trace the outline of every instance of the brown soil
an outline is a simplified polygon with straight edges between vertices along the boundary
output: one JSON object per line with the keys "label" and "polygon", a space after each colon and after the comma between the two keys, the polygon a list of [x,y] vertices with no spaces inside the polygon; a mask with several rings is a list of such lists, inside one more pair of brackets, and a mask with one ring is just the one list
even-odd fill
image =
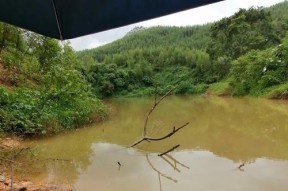
{"label": "brown soil", "polygon": [[[26,180],[22,181],[14,180],[13,185],[13,191],[72,191],[72,187],[70,186],[64,185],[58,186],[60,185],[41,184],[40,183],[36,184],[30,181]],[[0,191],[10,191],[11,189],[11,180],[9,179],[3,180],[5,181],[0,182]]]}
{"label": "brown soil", "polygon": [[4,85],[5,86],[10,87],[14,84],[13,83],[11,80],[10,75],[7,69],[5,69],[1,62],[1,59],[0,62],[0,85]]}
{"label": "brown soil", "polygon": [[[13,187],[12,187],[14,191],[70,191],[70,190],[72,191],[72,188],[69,186],[63,186],[44,184],[36,184],[30,181],[26,180],[22,181],[14,180]],[[10,191],[11,189],[11,183],[10,179],[8,179],[3,182],[0,182],[0,191]]]}

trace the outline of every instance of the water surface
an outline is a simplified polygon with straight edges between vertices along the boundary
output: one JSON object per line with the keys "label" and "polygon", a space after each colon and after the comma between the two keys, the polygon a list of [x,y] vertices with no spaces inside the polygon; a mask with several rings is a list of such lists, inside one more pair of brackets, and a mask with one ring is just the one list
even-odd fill
{"label": "water surface", "polygon": [[[174,126],[178,127],[187,122],[191,123],[170,138],[163,141],[150,143],[144,142],[135,148],[128,148],[131,144],[140,139],[143,133],[144,115],[153,105],[153,98],[114,99],[108,101],[112,115],[107,121],[68,133],[54,137],[38,140],[28,141],[27,145],[36,153],[37,160],[30,160],[34,163],[18,168],[17,175],[40,181],[59,184],[66,183],[74,185],[75,190],[92,191],[96,190],[107,191],[150,191],[161,190],[165,191],[186,190],[257,191],[286,191],[288,187],[288,103],[284,101],[276,101],[256,99],[209,98],[199,97],[180,97],[172,96],[165,99],[152,114],[148,124],[148,134],[152,137],[160,137],[170,132]],[[157,155],[178,144],[181,145],[178,149],[161,158]],[[238,169],[239,164],[246,164],[242,168]],[[121,168],[117,163],[121,162]]]}

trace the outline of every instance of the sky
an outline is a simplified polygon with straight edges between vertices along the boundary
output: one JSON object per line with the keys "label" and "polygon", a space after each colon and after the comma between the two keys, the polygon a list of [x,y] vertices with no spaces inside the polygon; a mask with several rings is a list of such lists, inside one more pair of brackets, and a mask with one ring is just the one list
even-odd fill
{"label": "sky", "polygon": [[76,50],[91,49],[109,43],[122,37],[136,26],[152,27],[153,26],[190,26],[209,23],[210,22],[218,21],[222,18],[231,16],[241,8],[259,7],[260,6],[266,7],[285,1],[283,0],[228,0],[208,5],[200,7],[177,13],[142,22],[137,23],[114,29],[81,37],[74,39],[70,40],[72,47]]}

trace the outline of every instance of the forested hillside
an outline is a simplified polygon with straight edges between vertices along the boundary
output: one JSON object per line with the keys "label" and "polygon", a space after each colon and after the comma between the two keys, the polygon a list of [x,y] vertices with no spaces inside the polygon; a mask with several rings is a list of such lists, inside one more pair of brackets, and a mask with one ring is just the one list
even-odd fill
{"label": "forested hillside", "polygon": [[96,60],[100,62],[104,60],[106,55],[115,54],[139,48],[151,49],[161,47],[168,47],[172,44],[177,44],[177,46],[185,47],[190,49],[194,48],[201,49],[205,49],[210,39],[209,35],[209,31],[210,25],[203,25],[205,26],[187,27],[155,27],[149,28],[137,27],[128,33],[127,33],[125,37],[112,43],[97,49],[87,51],[79,52],[80,55],[85,57],[87,53],[91,56]]}
{"label": "forested hillside", "polygon": [[54,133],[64,129],[70,129],[91,121],[95,119],[99,119],[105,115],[103,104],[91,93],[89,84],[79,71],[74,68],[79,64],[73,49],[67,44],[62,45],[56,40],[41,36],[12,26],[4,23],[0,23],[0,131],[14,133],[20,135],[37,135],[41,134]]}
{"label": "forested hillside", "polygon": [[123,38],[112,43],[95,49],[82,51],[77,53],[79,59],[82,63],[80,69],[92,86],[94,93],[103,97],[125,95],[133,96],[153,94],[154,85],[158,86],[159,93],[162,93],[175,86],[175,94],[210,93],[220,95],[232,95],[239,96],[248,95],[267,96],[271,98],[288,98],[287,72],[288,38],[287,34],[288,28],[288,1],[281,3],[266,9],[260,8],[241,9],[231,17],[223,19],[217,22],[201,26],[183,27],[161,27],[143,28],[139,27],[129,33]]}

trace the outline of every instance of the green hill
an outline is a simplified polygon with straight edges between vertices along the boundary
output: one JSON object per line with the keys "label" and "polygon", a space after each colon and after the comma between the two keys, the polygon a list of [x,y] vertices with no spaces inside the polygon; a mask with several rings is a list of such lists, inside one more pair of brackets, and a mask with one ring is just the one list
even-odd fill
{"label": "green hill", "polygon": [[149,28],[143,28],[140,30],[133,30],[125,35],[122,39],[115,41],[111,43],[98,48],[89,50],[81,51],[78,53],[80,58],[89,55],[99,62],[102,62],[107,55],[115,54],[123,52],[140,48],[151,49],[159,47],[169,47],[173,45],[184,47],[191,49],[191,48],[202,49],[206,49],[209,41],[210,41],[209,32],[210,25],[202,25],[204,26],[182,27],[163,27],[161,26]]}
{"label": "green hill", "polygon": [[[236,83],[235,68],[241,59],[246,58],[253,52],[258,56],[265,60],[261,66],[264,67],[268,64],[268,58],[264,58],[263,51],[269,52],[271,57],[277,57],[275,51],[279,44],[283,43],[287,32],[288,14],[287,10],[288,2],[286,1],[268,8],[251,8],[247,10],[241,9],[232,16],[228,18],[224,18],[217,22],[200,26],[182,27],[161,27],[143,28],[139,27],[134,29],[121,39],[101,47],[94,49],[78,52],[78,57],[81,61],[83,66],[81,70],[91,84],[96,94],[104,96],[119,95],[143,95],[152,94],[156,84],[161,94],[171,87],[176,87],[175,93],[184,94],[202,93],[206,91],[223,95],[231,94],[236,95],[256,94],[259,95],[267,94],[268,89],[277,85],[286,84],[287,77],[285,73],[278,73],[264,79],[273,79],[269,86],[258,87],[256,82],[253,87],[246,87],[245,91],[240,91],[243,84]],[[256,79],[261,80],[265,73],[260,75],[254,70],[256,76],[251,75]],[[248,68],[242,68],[243,78],[246,71],[247,73]],[[253,68],[253,63],[247,64]],[[280,66],[274,66],[278,71]],[[260,72],[264,68],[258,68]]]}

